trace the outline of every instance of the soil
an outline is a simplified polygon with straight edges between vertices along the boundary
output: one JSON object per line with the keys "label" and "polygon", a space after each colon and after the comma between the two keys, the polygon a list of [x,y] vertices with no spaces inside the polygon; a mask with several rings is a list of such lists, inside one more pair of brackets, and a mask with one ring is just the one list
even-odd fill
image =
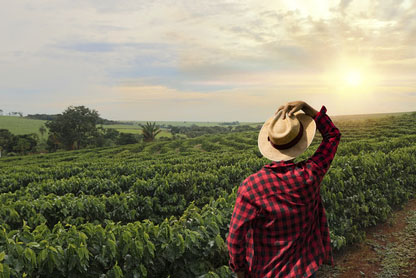
{"label": "soil", "polygon": [[354,245],[334,254],[334,267],[323,265],[316,275],[317,278],[358,278],[362,277],[371,278],[416,278],[416,198],[408,202],[401,210],[395,211],[387,222],[370,228],[366,230],[366,238],[363,242]]}

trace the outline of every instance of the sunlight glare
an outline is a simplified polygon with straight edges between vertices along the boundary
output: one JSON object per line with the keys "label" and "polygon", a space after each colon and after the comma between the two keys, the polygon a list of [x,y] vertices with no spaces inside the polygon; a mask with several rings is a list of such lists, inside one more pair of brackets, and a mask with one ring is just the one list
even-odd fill
{"label": "sunlight glare", "polygon": [[357,87],[355,86],[359,86],[362,82],[362,75],[359,71],[355,70],[351,70],[345,74],[345,81],[347,85]]}
{"label": "sunlight glare", "polygon": [[328,69],[323,73],[322,77],[325,83],[337,94],[344,97],[355,97],[359,94],[363,94],[370,95],[375,89],[379,82],[380,78],[373,66],[373,62],[370,58],[362,57],[356,57],[346,56],[335,60],[331,63],[329,63]]}

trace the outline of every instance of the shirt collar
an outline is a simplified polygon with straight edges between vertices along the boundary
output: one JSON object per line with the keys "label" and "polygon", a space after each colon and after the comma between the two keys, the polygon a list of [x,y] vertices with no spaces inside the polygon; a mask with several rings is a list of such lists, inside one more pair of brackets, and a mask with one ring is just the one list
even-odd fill
{"label": "shirt collar", "polygon": [[294,165],[294,163],[292,162],[290,162],[282,160],[280,161],[274,161],[269,164],[268,164],[263,167],[268,168],[273,168],[284,167]]}

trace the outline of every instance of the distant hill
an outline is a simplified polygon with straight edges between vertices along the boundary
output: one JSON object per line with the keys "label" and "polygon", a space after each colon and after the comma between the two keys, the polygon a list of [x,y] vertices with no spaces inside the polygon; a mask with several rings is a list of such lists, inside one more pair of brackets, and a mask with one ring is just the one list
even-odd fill
{"label": "distant hill", "polygon": [[385,113],[365,114],[345,115],[343,115],[331,116],[331,120],[332,119],[335,121],[342,121],[346,120],[348,121],[355,120],[359,120],[378,119],[383,117],[398,116],[405,114],[409,114],[416,113],[416,112],[397,112],[395,113]]}
{"label": "distant hill", "polygon": [[46,114],[29,114],[24,118],[39,120],[49,121],[54,120],[57,116],[57,114],[50,114],[52,115]]}
{"label": "distant hill", "polygon": [[[28,114],[25,118],[38,120],[51,121],[55,119],[59,115],[57,114]],[[98,124],[109,124],[107,125],[114,124],[126,124],[123,122],[110,120],[102,118],[99,118],[99,120]]]}
{"label": "distant hill", "polygon": [[24,117],[2,116],[0,116],[0,129],[7,129],[12,133],[16,135],[35,133],[39,135],[39,138],[41,135],[39,131],[39,128],[47,122],[45,120],[41,120],[31,119]]}
{"label": "distant hill", "polygon": [[[47,120],[52,120],[57,115],[35,114],[24,117],[4,116],[0,116],[0,129],[9,129],[13,134],[18,135],[23,134],[36,133],[40,136],[39,128],[46,123]],[[113,128],[121,132],[128,133],[140,133],[140,124],[144,124],[146,121],[132,121],[126,122],[114,121],[103,119],[99,124],[106,128]],[[162,133],[157,137],[164,136],[170,136],[170,132],[168,130],[168,126],[190,126],[194,125],[201,126],[221,126],[222,122],[205,122],[183,121],[156,121],[157,124],[162,127]],[[336,122],[342,121],[378,119],[379,118],[393,116],[398,116],[404,114],[416,113],[416,112],[403,112],[399,113],[385,113],[373,114],[351,115],[330,116]],[[255,126],[260,125],[263,123],[255,122],[239,122],[239,125],[246,125]]]}

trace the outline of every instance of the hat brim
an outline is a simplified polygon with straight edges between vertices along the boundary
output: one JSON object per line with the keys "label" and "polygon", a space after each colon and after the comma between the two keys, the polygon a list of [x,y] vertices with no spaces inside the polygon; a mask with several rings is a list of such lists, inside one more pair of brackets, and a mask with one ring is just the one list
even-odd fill
{"label": "hat brim", "polygon": [[316,132],[316,124],[313,118],[303,113],[295,114],[295,115],[302,124],[303,126],[303,133],[301,138],[298,143],[290,148],[282,150],[277,149],[273,147],[268,139],[268,130],[269,126],[275,117],[274,116],[268,119],[263,125],[259,133],[258,140],[258,147],[263,156],[273,161],[285,161],[293,159],[300,155],[309,147],[312,142]]}

